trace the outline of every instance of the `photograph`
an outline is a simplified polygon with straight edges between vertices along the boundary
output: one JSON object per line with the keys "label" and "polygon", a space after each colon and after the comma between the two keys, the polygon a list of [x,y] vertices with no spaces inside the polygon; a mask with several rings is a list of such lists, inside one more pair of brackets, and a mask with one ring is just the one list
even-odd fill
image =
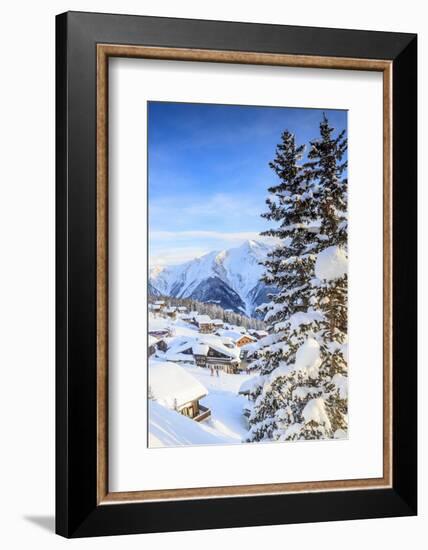
{"label": "photograph", "polygon": [[334,109],[147,101],[148,256],[147,323],[148,362],[140,367],[147,370],[148,448],[348,439],[348,112]]}

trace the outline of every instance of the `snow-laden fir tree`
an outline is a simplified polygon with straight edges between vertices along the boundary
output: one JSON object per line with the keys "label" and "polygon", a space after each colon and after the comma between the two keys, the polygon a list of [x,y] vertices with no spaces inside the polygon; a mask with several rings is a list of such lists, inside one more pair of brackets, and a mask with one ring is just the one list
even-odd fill
{"label": "snow-laden fir tree", "polygon": [[270,165],[278,177],[280,183],[269,188],[268,209],[262,216],[270,221],[275,222],[276,226],[262,234],[279,239],[279,244],[268,256],[265,262],[266,272],[262,280],[279,291],[270,297],[272,301],[263,307],[265,319],[269,324],[271,334],[264,339],[251,368],[260,370],[260,376],[251,393],[253,405],[249,420],[250,427],[248,441],[295,438],[297,428],[307,436],[302,419],[302,412],[309,399],[318,397],[321,391],[317,386],[320,348],[315,336],[319,330],[322,317],[312,306],[314,302],[317,290],[312,284],[316,254],[318,225],[312,173],[302,165],[304,146],[296,144],[294,135],[285,130],[277,147],[275,159]]}
{"label": "snow-laden fir tree", "polygon": [[265,263],[267,270],[264,281],[280,290],[265,307],[265,320],[271,322],[271,335],[265,339],[252,367],[260,370],[261,374],[251,393],[253,405],[249,420],[250,426],[248,441],[272,440],[315,439],[345,436],[347,426],[347,370],[344,348],[346,336],[346,247],[347,236],[346,213],[346,181],[342,176],[346,167],[342,160],[346,150],[346,141],[343,133],[333,139],[333,131],[325,117],[320,126],[320,139],[312,142],[309,155],[310,162],[302,166],[303,146],[296,147],[294,137],[288,132],[284,133],[272,166],[281,182],[269,189],[268,212],[262,216],[278,223],[278,227],[264,233],[281,239],[281,243]]}
{"label": "snow-laden fir tree", "polygon": [[312,142],[308,155],[309,161],[306,166],[312,173],[318,184],[317,210],[320,221],[320,230],[317,236],[319,242],[315,267],[318,307],[324,316],[321,352],[322,362],[319,373],[324,389],[324,404],[330,420],[332,433],[337,437],[345,436],[347,429],[347,296],[348,289],[347,264],[347,180],[345,176],[347,163],[344,159],[347,148],[347,141],[344,130],[337,137],[324,114],[320,127],[320,138]]}

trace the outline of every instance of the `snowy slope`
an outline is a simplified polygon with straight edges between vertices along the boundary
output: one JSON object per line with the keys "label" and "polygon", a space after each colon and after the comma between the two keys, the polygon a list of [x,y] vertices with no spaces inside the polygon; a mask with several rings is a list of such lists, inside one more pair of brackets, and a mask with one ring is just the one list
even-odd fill
{"label": "snowy slope", "polygon": [[149,401],[149,448],[162,447],[172,447],[188,445],[218,445],[234,443],[233,438],[218,433],[208,426],[203,423],[198,423],[153,401]]}
{"label": "snowy slope", "polygon": [[265,268],[259,263],[265,259],[268,252],[274,246],[261,241],[247,240],[239,247],[221,251],[213,251],[203,256],[179,265],[161,267],[155,266],[150,269],[150,285],[161,294],[182,298],[192,298],[206,302],[217,302],[225,309],[231,308],[235,311],[252,315],[255,308],[266,299],[266,286],[259,282]]}
{"label": "snowy slope", "polygon": [[209,369],[186,365],[185,370],[190,373],[204,385],[208,390],[208,395],[201,400],[201,403],[209,408],[212,412],[211,418],[205,424],[213,429],[217,434],[223,437],[231,438],[230,443],[242,443],[246,436],[248,431],[248,424],[246,419],[243,414],[243,410],[248,405],[248,401],[243,395],[238,395],[239,390],[243,382],[255,376],[252,374],[230,374],[222,372],[219,377],[210,375]]}

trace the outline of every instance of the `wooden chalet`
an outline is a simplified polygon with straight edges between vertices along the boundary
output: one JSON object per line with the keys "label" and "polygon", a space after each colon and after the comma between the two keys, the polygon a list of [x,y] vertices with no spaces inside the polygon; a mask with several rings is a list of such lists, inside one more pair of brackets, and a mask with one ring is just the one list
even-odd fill
{"label": "wooden chalet", "polygon": [[149,309],[154,315],[158,315],[159,314],[161,310],[161,306],[156,304],[149,304]]}
{"label": "wooden chalet", "polygon": [[213,333],[215,331],[215,327],[211,319],[208,315],[198,315],[196,318],[196,322],[200,333],[205,334]]}
{"label": "wooden chalet", "polygon": [[193,317],[188,313],[184,313],[180,315],[181,320],[191,323],[193,321]]}
{"label": "wooden chalet", "polygon": [[165,308],[164,307],[163,311],[167,316],[173,319],[175,319],[177,314],[177,308],[173,306]]}
{"label": "wooden chalet", "polygon": [[257,339],[247,334],[244,334],[235,340],[235,343],[237,347],[241,347],[251,343],[254,343],[256,340]]}
{"label": "wooden chalet", "polygon": [[154,362],[150,365],[149,372],[149,387],[154,400],[162,405],[194,420],[200,422],[210,417],[211,413],[210,409],[201,404],[200,400],[208,394],[208,390],[194,377],[179,366],[169,362],[160,363]]}
{"label": "wooden chalet", "polygon": [[256,338],[247,333],[243,333],[239,330],[236,330],[240,327],[236,327],[236,328],[232,330],[228,329],[223,330],[219,330],[215,333],[219,336],[225,341],[229,340],[238,347],[242,347],[248,344],[256,342]]}
{"label": "wooden chalet", "polygon": [[231,348],[226,347],[225,344],[209,342],[207,343],[202,343],[194,344],[192,348],[194,358],[197,365],[202,367],[219,369],[230,374],[235,374],[239,371],[240,361],[239,353],[235,347]]}

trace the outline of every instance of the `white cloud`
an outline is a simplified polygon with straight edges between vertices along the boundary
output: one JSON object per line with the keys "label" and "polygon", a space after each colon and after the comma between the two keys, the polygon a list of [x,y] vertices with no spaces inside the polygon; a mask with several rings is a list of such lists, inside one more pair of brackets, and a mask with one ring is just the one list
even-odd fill
{"label": "white cloud", "polygon": [[149,263],[152,266],[177,265],[201,256],[202,256],[211,250],[200,248],[185,247],[183,248],[175,248],[171,250],[165,251],[159,250],[155,254],[150,255],[150,259]]}
{"label": "white cloud", "polygon": [[199,230],[195,231],[182,231],[178,232],[166,231],[150,231],[150,239],[153,240],[187,239],[191,238],[196,239],[198,238],[207,239],[223,240],[231,242],[241,242],[250,239],[255,239],[259,240],[260,236],[258,232],[223,232],[203,230]]}

